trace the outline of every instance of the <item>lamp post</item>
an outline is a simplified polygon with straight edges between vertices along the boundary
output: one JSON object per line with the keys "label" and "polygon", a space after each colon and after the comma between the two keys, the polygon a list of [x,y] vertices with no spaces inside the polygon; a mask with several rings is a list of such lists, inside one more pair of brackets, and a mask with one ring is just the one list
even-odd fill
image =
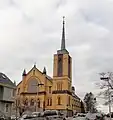
{"label": "lamp post", "polygon": [[[41,84],[37,84],[33,86],[37,86],[37,99],[38,97],[38,87],[43,85],[45,84],[39,83]],[[38,102],[36,100],[36,113],[38,111],[37,106],[38,108]]]}
{"label": "lamp post", "polygon": [[108,97],[109,109],[110,120],[111,120],[111,96],[110,92],[109,83],[110,78],[108,77],[104,77],[103,75],[100,79],[107,82],[108,83],[107,87],[108,85]]}

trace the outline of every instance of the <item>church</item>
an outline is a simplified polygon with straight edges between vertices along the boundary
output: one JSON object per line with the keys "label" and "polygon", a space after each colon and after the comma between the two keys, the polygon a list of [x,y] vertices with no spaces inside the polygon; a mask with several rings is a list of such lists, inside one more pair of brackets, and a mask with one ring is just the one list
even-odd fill
{"label": "church", "polygon": [[61,47],[59,51],[58,49],[56,54],[54,54],[53,69],[53,76],[51,77],[47,75],[46,68],[44,67],[43,71],[40,71],[35,64],[27,74],[25,69],[22,75],[22,79],[21,82],[17,85],[16,98],[17,108],[18,106],[19,110],[26,111],[26,110],[37,111],[54,110],[57,110],[62,112],[68,116],[72,116],[75,112],[84,112],[84,105],[81,99],[76,95],[74,86],[72,86],[72,58],[69,53],[70,52],[66,49],[65,42],[65,22],[63,18],[62,38],[61,43]]}

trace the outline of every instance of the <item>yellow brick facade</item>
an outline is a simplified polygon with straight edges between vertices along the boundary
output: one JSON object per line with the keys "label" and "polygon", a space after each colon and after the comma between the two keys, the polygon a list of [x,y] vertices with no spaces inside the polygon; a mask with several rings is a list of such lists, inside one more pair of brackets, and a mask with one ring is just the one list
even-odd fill
{"label": "yellow brick facade", "polygon": [[[24,71],[22,80],[17,86],[16,96],[17,104],[20,109],[20,111],[24,111],[30,109],[28,110],[35,111],[54,110],[58,110],[63,112],[67,114],[68,116],[72,116],[73,112],[81,112],[82,109],[81,102],[80,98],[75,94],[74,87],[72,87],[72,59],[69,54],[69,53],[66,49],[62,49],[57,51],[57,54],[54,55],[53,68],[53,77],[49,77],[46,73],[45,68],[43,72],[42,72],[36,68],[36,65],[34,65],[32,69],[27,73]],[[61,67],[61,69],[58,68]]]}

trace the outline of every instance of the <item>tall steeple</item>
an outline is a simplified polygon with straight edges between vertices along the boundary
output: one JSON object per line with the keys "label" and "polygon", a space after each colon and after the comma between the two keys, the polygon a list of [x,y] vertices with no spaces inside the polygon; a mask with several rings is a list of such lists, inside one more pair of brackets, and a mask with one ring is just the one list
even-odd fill
{"label": "tall steeple", "polygon": [[62,39],[61,46],[61,50],[64,50],[65,48],[65,23],[64,19],[65,17],[63,15],[63,24],[62,35]]}
{"label": "tall steeple", "polygon": [[63,24],[62,33],[61,46],[60,50],[57,50],[57,54],[69,54],[69,53],[66,48],[65,41],[65,23],[64,19],[65,17],[63,15]]}

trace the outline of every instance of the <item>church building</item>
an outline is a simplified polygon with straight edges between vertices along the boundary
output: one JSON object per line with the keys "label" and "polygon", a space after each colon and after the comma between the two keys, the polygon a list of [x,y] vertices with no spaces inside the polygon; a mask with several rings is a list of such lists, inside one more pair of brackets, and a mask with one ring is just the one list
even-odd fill
{"label": "church building", "polygon": [[44,67],[43,71],[41,71],[34,65],[33,67],[27,74],[25,69],[22,76],[22,81],[17,85],[17,89],[16,96],[17,105],[20,111],[24,111],[28,110],[35,111],[56,110],[61,111],[67,115],[67,116],[71,116],[76,112],[80,112],[84,110],[81,99],[77,96],[75,92],[75,88],[72,85],[72,58],[69,53],[70,52],[66,49],[65,42],[65,23],[63,18],[63,25],[62,34],[61,47],[59,51],[58,49],[56,54],[54,54],[53,71],[53,76],[51,77],[47,75],[46,68]]}

